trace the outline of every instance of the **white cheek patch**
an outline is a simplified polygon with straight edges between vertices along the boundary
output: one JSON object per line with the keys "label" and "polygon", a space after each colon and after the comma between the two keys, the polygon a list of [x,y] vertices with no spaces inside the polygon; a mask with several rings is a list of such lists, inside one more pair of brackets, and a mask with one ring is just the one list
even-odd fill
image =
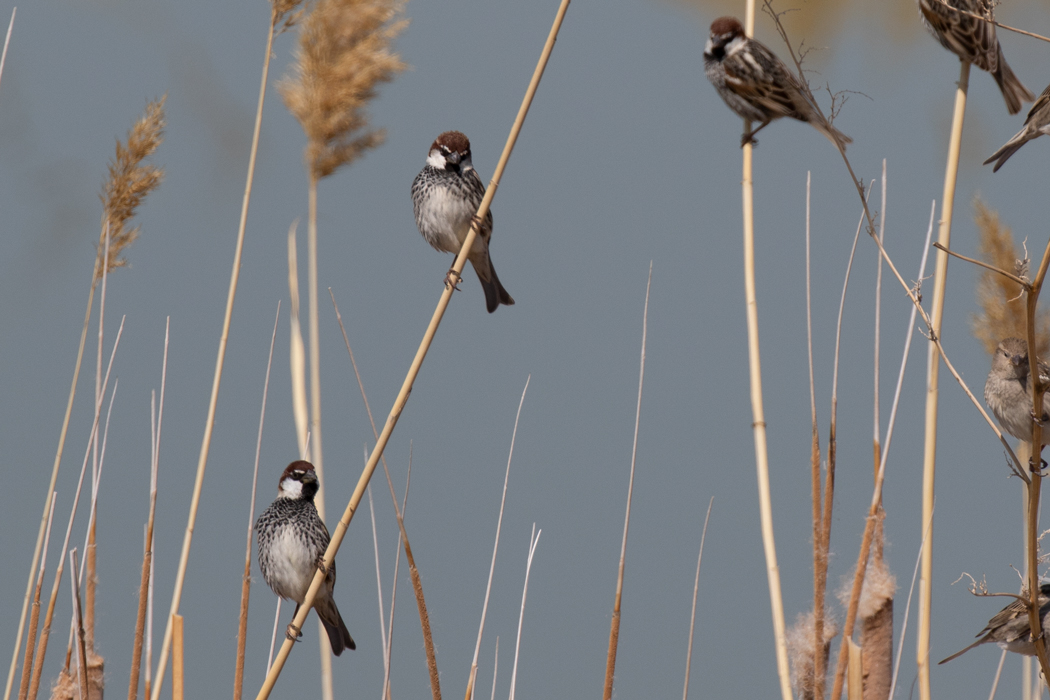
{"label": "white cheek patch", "polygon": [[446,160],[436,148],[429,153],[426,161],[428,165],[443,170],[446,166]]}
{"label": "white cheek patch", "polygon": [[726,45],[725,50],[726,55],[732,55],[744,48],[747,38],[738,36],[732,40]]}
{"label": "white cheek patch", "polygon": [[302,483],[290,477],[283,480],[280,485],[281,496],[288,498],[297,499],[301,497],[302,493]]}

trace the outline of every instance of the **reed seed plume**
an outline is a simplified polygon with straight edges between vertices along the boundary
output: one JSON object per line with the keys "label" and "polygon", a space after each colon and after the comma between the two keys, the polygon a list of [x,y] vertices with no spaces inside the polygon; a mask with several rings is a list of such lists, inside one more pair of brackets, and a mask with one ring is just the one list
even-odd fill
{"label": "reed seed plume", "polygon": [[108,227],[110,241],[107,265],[107,271],[126,265],[128,261],[121,255],[139,236],[140,226],[128,227],[129,223],[141,203],[163,180],[163,168],[142,162],[155,152],[163,140],[163,132],[166,122],[164,107],[166,95],[158,100],[149,102],[143,115],[128,132],[126,145],[117,140],[115,158],[109,163],[109,174],[100,196],[104,207],[98,257],[95,272],[95,281],[102,277],[101,259],[104,255],[105,241]]}
{"label": "reed seed plume", "polygon": [[365,151],[381,144],[384,138],[383,130],[369,128],[365,106],[375,95],[377,83],[390,81],[407,67],[390,47],[392,40],[407,26],[408,20],[402,17],[403,0],[319,0],[301,23],[300,36],[293,73],[279,83],[278,88],[287,107],[301,124],[308,139],[303,159],[312,179],[320,179],[360,157]]}
{"label": "reed seed plume", "polygon": [[278,33],[282,33],[298,24],[303,12],[302,4],[302,0],[271,0],[271,21],[273,29]]}
{"label": "reed seed plume", "polygon": [[[988,355],[992,355],[1001,340],[1010,337],[1026,337],[1026,298],[1018,283],[990,270],[981,269],[976,298],[982,311],[971,318],[971,328],[975,337],[982,342]],[[1029,275],[1027,253],[1018,254],[1010,228],[1002,224],[997,211],[991,209],[978,197],[974,197],[974,216],[979,236],[978,246],[980,259],[993,266],[1027,279]],[[1046,356],[1050,347],[1050,316],[1044,312],[1037,316],[1036,341],[1039,356]]]}

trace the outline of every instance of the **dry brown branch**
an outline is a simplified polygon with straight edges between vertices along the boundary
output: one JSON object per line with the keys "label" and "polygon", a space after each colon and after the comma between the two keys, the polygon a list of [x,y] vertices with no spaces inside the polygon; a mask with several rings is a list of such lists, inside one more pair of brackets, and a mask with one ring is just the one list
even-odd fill
{"label": "dry brown branch", "polygon": [[[992,355],[1001,340],[1011,337],[1025,337],[1026,313],[1025,286],[1017,281],[991,271],[983,271],[980,276],[977,288],[977,299],[982,311],[971,318],[971,328],[975,337],[982,342],[988,355]],[[998,213],[990,208],[976,196],[973,202],[979,237],[978,248],[981,258],[989,265],[1004,271],[1013,271],[1015,276],[1022,280],[1026,279],[1028,263],[1027,252],[1019,256],[1010,228],[1001,223]],[[1036,345],[1040,357],[1045,357],[1050,347],[1050,316],[1044,312],[1037,317]]]}
{"label": "dry brown branch", "polygon": [[163,132],[166,122],[164,110],[166,96],[148,103],[144,114],[128,132],[126,145],[117,140],[115,158],[109,163],[109,176],[100,195],[103,205],[102,228],[104,238],[108,226],[110,239],[108,255],[104,255],[102,241],[96,262],[95,279],[99,280],[102,274],[101,261],[105,256],[109,272],[128,263],[122,254],[138,237],[140,230],[139,226],[129,227],[129,223],[144,198],[160,185],[164,174],[162,168],[142,162],[154,153],[163,140]]}
{"label": "dry brown branch", "polygon": [[880,505],[876,517],[876,523],[870,563],[859,603],[858,613],[861,621],[860,643],[863,657],[863,700],[884,700],[888,698],[892,678],[893,650],[893,607],[896,584],[895,578],[884,561],[883,554],[883,524],[885,512]]}
{"label": "dry brown branch", "polygon": [[391,42],[407,25],[407,20],[402,18],[403,0],[319,0],[301,23],[299,45],[293,74],[280,82],[278,88],[288,109],[299,121],[308,139],[304,159],[312,179],[320,179],[358,158],[367,150],[380,144],[383,139],[383,130],[370,130],[364,108],[375,95],[377,84],[389,81],[407,67],[390,47]]}
{"label": "dry brown branch", "polygon": [[30,619],[29,634],[26,641],[26,649],[23,664],[19,692],[19,700],[26,700],[28,691],[39,620],[40,600],[43,580],[46,569],[46,558],[53,519],[55,501],[57,497],[57,492],[52,494],[50,509],[44,541],[39,571],[37,577]]}
{"label": "dry brown branch", "polygon": [[171,616],[173,624],[172,665],[172,694],[173,700],[183,700],[184,696],[184,620],[182,616],[176,614]]}

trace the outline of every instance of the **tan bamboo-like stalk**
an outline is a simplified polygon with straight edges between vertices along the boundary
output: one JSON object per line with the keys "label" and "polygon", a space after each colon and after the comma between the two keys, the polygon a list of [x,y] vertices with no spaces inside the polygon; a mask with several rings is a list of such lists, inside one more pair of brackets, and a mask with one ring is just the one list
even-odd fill
{"label": "tan bamboo-like stalk", "polygon": [[173,700],[184,700],[184,621],[183,616],[175,614],[172,617],[173,640],[172,651],[172,694]]}
{"label": "tan bamboo-like stalk", "polygon": [[[309,179],[308,234],[308,294],[310,374],[310,436],[312,459],[318,478],[319,486],[314,502],[321,520],[325,520],[325,498],[321,422],[321,397],[317,275],[317,195],[318,177],[312,169]],[[333,700],[334,694],[330,647],[326,630],[318,619],[321,694],[322,700]]]}
{"label": "tan bamboo-like stalk", "polygon": [[[375,447],[341,518],[334,529],[324,560],[325,567],[331,565],[373,473],[406,404],[413,384],[453,293],[453,286],[448,286],[444,290]],[[478,233],[478,224],[487,213],[549,58],[569,4],[570,0],[562,0],[552,27],[499,161],[463,245],[452,266],[453,276],[461,274],[469,251]],[[268,698],[294,643],[286,637],[257,696],[257,700]],[[324,578],[319,568],[292,624],[301,628]]]}
{"label": "tan bamboo-like stalk", "polygon": [[[1043,430],[1041,421],[1033,420],[1031,445],[1030,474],[1031,481],[1028,488],[1027,549],[1027,574],[1029,597],[1029,616],[1031,635],[1035,645],[1037,657],[1044,675],[1050,678],[1050,665],[1048,661],[1046,643],[1043,635],[1038,597],[1040,589],[1038,566],[1039,530],[1038,526],[1042,472],[1040,465],[1043,440]],[[1036,353],[1036,308],[1039,296],[1050,262],[1050,243],[1047,244],[1037,275],[1031,285],[1027,299],[1027,341],[1028,345],[1033,406],[1042,407],[1047,385],[1040,380],[1039,358]]]}
{"label": "tan bamboo-like stalk", "polygon": [[706,537],[706,532],[713,503],[713,497],[711,497],[705,517],[702,533],[694,584],[688,646],[687,653],[685,676],[683,695],[683,700],[688,700],[688,693],[695,623],[700,568],[702,560],[702,554]]}
{"label": "tan bamboo-like stalk", "polygon": [[652,260],[649,269],[643,317],[643,331],[640,366],[639,384],[636,408],[636,413],[625,517],[613,610],[611,619],[603,700],[611,700],[614,680],[621,614],[621,608],[627,543],[635,473],[645,366],[647,331],[647,315],[652,273]]}
{"label": "tan bamboo-like stalk", "polygon": [[19,691],[19,700],[25,700],[28,693],[36,636],[38,630],[40,601],[43,579],[46,569],[46,559],[54,512],[54,504],[57,497],[57,491],[52,497],[43,548],[43,555],[40,562],[40,569],[37,574],[36,583],[30,618],[30,626],[26,644],[26,650],[22,668],[22,672]]}
{"label": "tan bamboo-like stalk", "polygon": [[851,638],[847,638],[846,641],[848,645],[849,654],[848,671],[848,696],[849,700],[863,700],[863,669],[861,648]]}
{"label": "tan bamboo-like stalk", "polygon": [[242,586],[233,696],[234,700],[240,700],[242,695],[246,638],[247,616],[249,605],[251,577],[251,556],[258,471],[269,381],[280,310],[280,302],[278,302],[265,377],[253,475],[252,494],[248,521],[245,564]]}
{"label": "tan bamboo-like stalk", "polygon": [[[957,86],[942,200],[942,211],[937,242],[946,247],[950,247],[952,216],[967,96],[970,62],[961,61],[959,80]],[[922,523],[930,522],[932,518],[936,464],[936,454],[939,383],[938,349],[932,343],[928,349],[928,366],[923,473]],[[933,532],[931,527],[928,544],[924,549],[919,591],[919,625],[916,654],[920,700],[931,700],[929,656],[931,625]],[[936,261],[932,301],[930,331],[940,339],[948,259],[946,254],[939,252]]]}
{"label": "tan bamboo-like stalk", "polygon": [[[783,700],[792,699],[779,568],[777,563],[769,481],[768,451],[761,379],[761,367],[755,277],[752,157],[753,145],[749,142],[743,146],[742,189],[743,215],[745,299],[747,319],[750,388],[761,526],[770,599],[778,677]],[[745,31],[748,36],[754,36],[755,0],[746,0]],[[744,121],[745,134],[750,132],[750,122]]]}
{"label": "tan bamboo-like stalk", "polygon": [[159,658],[157,671],[154,675],[151,700],[158,700],[163,681],[171,641],[172,627],[171,616],[178,613],[195,523],[210,447],[219,390],[239,277],[247,220],[261,127],[276,20],[276,15],[269,29],[254,127],[245,187],[222,329],[220,336],[211,394],[199,456],[189,515],[178,567],[170,611]]}
{"label": "tan bamboo-like stalk", "polygon": [[519,404],[513,428],[498,518],[493,553],[491,558],[490,567],[476,645],[468,678],[465,700],[472,700],[478,666],[478,661],[490,596],[499,542],[509,480],[509,476],[520,415],[531,377],[531,373],[527,378]]}

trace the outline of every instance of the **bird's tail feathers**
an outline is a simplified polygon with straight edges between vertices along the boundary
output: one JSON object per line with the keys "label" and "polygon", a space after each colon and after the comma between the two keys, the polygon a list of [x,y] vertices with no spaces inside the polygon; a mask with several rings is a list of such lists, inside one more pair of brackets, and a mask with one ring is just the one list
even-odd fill
{"label": "bird's tail feathers", "polygon": [[503,287],[488,256],[484,260],[472,261],[485,295],[487,312],[493,313],[500,304],[511,306],[516,302]]}
{"label": "bird's tail feathers", "polygon": [[986,165],[996,160],[993,172],[997,172],[1008,159],[1015,153],[1028,141],[1027,134],[1027,125],[982,164]]}
{"label": "bird's tail feathers", "polygon": [[356,650],[356,644],[349,633],[334,601],[330,599],[317,602],[315,606],[318,616],[328,635],[333,654],[338,657],[345,649]]}
{"label": "bird's tail feathers", "polygon": [[1013,72],[1003,56],[1000,47],[998,58],[998,69],[993,75],[1001,91],[1007,106],[1009,114],[1014,115],[1022,109],[1022,102],[1032,102],[1035,98],[1034,94],[1025,86]]}

